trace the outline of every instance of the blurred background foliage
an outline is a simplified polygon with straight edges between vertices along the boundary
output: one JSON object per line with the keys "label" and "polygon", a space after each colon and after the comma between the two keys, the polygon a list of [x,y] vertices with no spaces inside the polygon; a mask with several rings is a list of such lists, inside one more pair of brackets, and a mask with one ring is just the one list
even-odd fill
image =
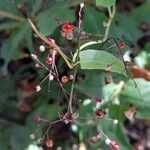
{"label": "blurred background foliage", "polygon": [[[33,62],[30,57],[31,53],[38,54],[43,62],[45,55],[39,53],[38,48],[42,43],[34,34],[27,20],[29,18],[34,22],[42,33],[47,36],[53,37],[60,46],[64,48],[66,54],[70,51],[74,51],[76,47],[77,43],[76,39],[69,41],[65,40],[61,37],[59,21],[70,21],[76,24],[77,22],[76,14],[80,0],[0,0],[0,150],[39,150],[46,149],[46,147],[36,146],[36,141],[29,140],[29,134],[42,126],[41,124],[36,124],[32,119],[35,114],[39,115],[50,120],[57,120],[59,107],[65,110],[66,106],[66,101],[54,80],[51,85],[51,92],[48,94],[48,83],[45,82],[42,86],[42,91],[38,94],[35,93],[35,87],[39,81],[47,73],[43,70],[35,70]],[[96,104],[90,103],[85,95],[88,94],[94,97],[97,96],[104,98],[104,107],[108,107],[107,113],[104,120],[97,123],[101,125],[102,130],[112,139],[116,139],[119,143],[122,150],[138,149],[139,146],[143,146],[144,149],[150,149],[149,143],[150,137],[149,138],[150,127],[149,123],[150,115],[149,111],[150,109],[150,18],[149,14],[150,0],[117,0],[117,11],[111,27],[110,35],[126,41],[127,45],[123,52],[132,61],[133,65],[131,68],[132,75],[135,79],[130,78],[126,78],[120,75],[113,74],[115,83],[105,84],[106,75],[104,71],[100,70],[89,71],[85,70],[80,70],[77,77],[76,89],[78,102],[73,102],[82,117],[88,118],[85,122],[79,118],[76,124],[69,125],[59,124],[52,128],[52,137],[54,141],[54,150],[61,146],[63,149],[68,150],[75,148],[75,144],[79,146],[79,150],[82,150],[81,143],[85,143],[87,148],[92,150],[109,149],[104,143],[104,141],[100,141],[93,144],[89,141],[90,137],[96,134],[96,129],[94,124],[90,123],[90,117],[94,115],[94,108]],[[83,18],[83,30],[88,33],[99,34],[104,34],[103,22],[108,19],[106,11],[103,7],[96,7],[94,0],[85,0],[85,6]],[[108,102],[109,96],[118,86],[120,80],[126,81],[124,90],[115,97],[112,103]],[[57,58],[57,65],[60,76],[73,73],[66,66],[61,58]],[[136,106],[138,110],[134,121],[130,121],[125,117],[124,113],[130,106]],[[103,46],[103,51],[115,43],[112,39]],[[42,137],[45,129],[41,129],[36,135],[36,139]],[[119,123],[116,125],[106,118],[118,119]],[[107,51],[114,54],[117,53],[112,47]],[[69,92],[70,86],[70,82],[64,86]],[[100,49],[100,45],[92,47]],[[97,38],[93,36],[88,38]],[[61,104],[58,106],[58,102]]]}

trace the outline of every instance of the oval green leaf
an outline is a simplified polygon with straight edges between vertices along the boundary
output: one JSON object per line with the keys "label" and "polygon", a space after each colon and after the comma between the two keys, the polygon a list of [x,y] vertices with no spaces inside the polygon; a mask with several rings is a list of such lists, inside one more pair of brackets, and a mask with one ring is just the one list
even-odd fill
{"label": "oval green leaf", "polygon": [[80,52],[79,57],[80,57],[80,61],[81,69],[98,69],[107,70],[105,69],[109,66],[111,66],[111,72],[115,72],[127,76],[125,68],[123,61],[119,58],[105,51],[104,51],[89,49],[90,50],[85,50]]}

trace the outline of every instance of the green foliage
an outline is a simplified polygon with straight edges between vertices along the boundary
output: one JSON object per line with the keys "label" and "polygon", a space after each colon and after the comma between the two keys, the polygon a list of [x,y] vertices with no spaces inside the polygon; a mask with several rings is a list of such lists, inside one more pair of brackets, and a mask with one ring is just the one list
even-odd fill
{"label": "green foliage", "polygon": [[96,34],[94,33],[104,34],[104,28],[102,24],[99,23],[102,22],[107,19],[106,15],[101,13],[100,13],[94,9],[95,8],[89,7],[87,6],[85,9],[85,14],[84,14],[85,16],[83,21],[83,25],[82,23],[84,31],[86,32]]}
{"label": "green foliage", "polygon": [[[122,14],[118,13],[117,13],[115,18],[114,23],[111,29],[111,33],[116,35],[118,37],[122,39],[122,38],[126,41],[133,44],[136,43],[136,42],[141,35],[142,37],[142,33],[138,26],[139,26],[133,17],[129,15],[130,16],[126,16]],[[119,20],[124,20],[123,22]],[[133,27],[134,25],[134,29]]]}
{"label": "green foliage", "polygon": [[[98,69],[107,70],[110,65],[111,68],[109,69],[113,72],[115,72],[126,75],[125,70],[124,72],[125,68],[124,65],[121,59],[107,52],[99,50],[95,50],[89,49],[90,50],[85,50],[80,52],[80,60],[81,68],[84,69]],[[109,59],[109,63],[108,61]]]}
{"label": "green foliage", "polygon": [[[150,82],[148,81],[146,81],[142,79],[136,79],[135,81],[137,85],[135,85],[135,83],[131,80],[127,83],[124,91],[120,96],[121,97],[119,98],[124,100],[123,103],[125,102],[126,104],[126,102],[131,103],[137,106],[138,106],[139,111],[137,113],[137,118],[145,119],[149,119],[150,118],[150,114],[148,112],[149,108],[150,110],[149,98],[150,86]],[[140,90],[140,94],[139,92]],[[137,89],[138,88],[140,89]]]}
{"label": "green foliage", "polygon": [[[10,39],[5,40],[5,41],[2,46],[1,49],[2,52],[1,53],[2,57],[5,59],[6,63],[10,61],[12,59],[20,58],[24,56],[23,55],[19,49],[21,48],[20,46],[23,41],[22,41],[23,39],[27,41],[26,45],[32,52],[33,47],[32,46],[31,30],[28,24],[27,23],[23,23],[19,25],[19,26],[15,32],[13,32],[9,38]],[[24,43],[21,45],[25,45]]]}
{"label": "green foliage", "polygon": [[116,0],[96,0],[96,6],[110,7],[115,4]]}
{"label": "green foliage", "polygon": [[[5,12],[13,14],[18,16],[22,16],[20,12],[17,8],[16,6],[22,1],[20,0],[15,0],[14,2],[9,0],[4,0],[6,1],[0,0],[0,14],[3,12]],[[6,16],[0,15],[0,18],[4,18]]]}
{"label": "green foliage", "polygon": [[102,96],[102,88],[104,83],[103,82],[104,78],[104,74],[103,72],[95,71],[95,70],[91,72],[91,70],[84,70],[85,79],[76,85],[77,89],[83,93],[86,93],[93,96]]}
{"label": "green foliage", "polygon": [[128,139],[124,135],[125,130],[122,123],[120,123],[116,125],[112,125],[111,121],[105,120],[102,121],[98,123],[100,124],[97,125],[101,126],[102,129],[106,131],[105,134],[108,135],[110,135],[108,136],[112,138],[110,139],[114,139],[118,141],[119,141],[119,142],[121,146],[120,148],[121,150],[132,149],[132,147],[129,143]]}
{"label": "green foliage", "polygon": [[[61,3],[61,5],[56,3],[57,4],[53,5],[50,9],[44,11],[38,15],[38,26],[41,32],[46,35],[49,35],[53,33],[55,29],[58,25],[57,18],[61,20],[62,21],[73,21],[74,19],[74,15],[75,17],[74,11],[68,8],[68,5],[63,5],[63,8]],[[58,10],[60,11],[57,11]]]}
{"label": "green foliage", "polygon": [[130,16],[135,20],[138,25],[141,24],[139,23],[144,21],[149,22],[150,20],[149,16],[149,12],[150,2],[148,2],[146,3],[141,6],[137,8],[132,10],[129,14],[129,16]]}
{"label": "green foliage", "polygon": [[[80,117],[77,122],[78,129],[75,134],[77,138],[79,133],[83,133],[83,141],[86,142],[88,138],[98,133],[94,121],[91,123],[88,119],[94,116],[96,108],[107,108],[108,112],[104,120],[100,120],[98,124],[101,128],[109,137],[118,141],[121,147],[121,150],[133,149],[125,135],[125,130],[123,124],[123,122],[126,118],[124,114],[128,109],[131,104],[137,107],[138,110],[136,116],[137,119],[150,119],[149,109],[150,110],[149,98],[150,88],[150,82],[142,79],[130,80],[125,82],[124,89],[119,93],[115,97],[111,103],[109,97],[118,87],[118,82],[106,85],[105,83],[106,71],[107,65],[111,65],[111,70],[117,77],[122,75],[127,76],[125,68],[121,58],[114,56],[116,47],[110,47],[108,50],[107,47],[111,46],[115,43],[110,41],[105,43],[105,45],[98,44],[80,52],[79,56],[81,69],[79,69],[79,75],[84,75],[85,78],[78,81],[75,85],[75,89],[79,92],[78,99],[81,106],[79,109],[79,113]],[[58,1],[54,0],[50,1],[36,0],[11,0],[0,0],[0,20],[1,18],[0,30],[6,34],[3,40],[0,50],[0,57],[4,58],[5,62],[5,68],[0,70],[2,74],[6,74],[7,64],[13,59],[17,59],[25,57],[25,56],[21,49],[26,47],[32,53],[37,53],[37,48],[42,42],[37,40],[36,35],[33,41],[33,32],[27,20],[29,18],[35,23],[40,31],[46,36],[56,37],[56,41],[65,49],[75,48],[76,39],[72,42],[62,39],[60,32],[60,26],[56,20],[57,19],[62,22],[69,21],[73,22],[76,21],[75,12],[75,8],[80,1],[72,0],[64,0]],[[33,116],[37,114],[52,121],[58,119],[58,112],[57,97],[59,91],[55,81],[50,84],[53,88],[50,93],[47,93],[47,83],[42,87],[41,94],[33,106],[32,112],[26,115],[27,117],[24,121],[24,125],[20,125],[19,123],[11,123],[0,120],[0,148],[6,150],[25,150],[30,144],[34,144],[36,143],[28,139],[29,134],[42,127],[42,125],[33,123]],[[132,45],[136,45],[137,41],[143,34],[139,27],[141,22],[145,21],[146,22],[150,21],[149,13],[150,3],[148,2],[139,7],[133,9],[127,16],[117,11],[110,30],[110,34],[126,41],[129,45],[124,49],[123,53],[130,50]],[[13,83],[19,79],[24,77],[21,73],[18,75],[5,78],[1,75],[0,78],[0,113],[3,112],[6,116],[14,118],[20,118],[21,113],[17,112],[16,108],[19,101],[20,91],[13,87],[17,83]],[[82,23],[82,27],[83,31],[97,35],[96,40],[103,37],[105,30],[105,28],[102,23],[108,19],[107,14],[87,4],[84,9],[84,15]],[[100,6],[108,8],[115,4],[116,0],[96,0],[96,6]],[[94,98],[98,96],[104,99],[102,105],[100,105],[90,101],[85,95],[89,95]],[[143,51],[145,52],[147,57],[141,58],[145,60],[147,66],[149,67],[150,58],[149,51],[149,44],[148,42]],[[102,146],[104,146],[104,141],[98,141],[97,143],[91,144],[92,150],[97,150]],[[62,60],[58,60],[59,72],[60,70],[62,76],[66,70]],[[108,118],[117,119],[121,122],[117,125],[113,124]],[[64,141],[61,143],[65,149],[70,149],[70,145]],[[67,101],[63,94],[58,96],[62,103],[65,98],[65,103]],[[38,72],[41,78],[45,76],[45,72],[41,70]],[[18,9],[18,6],[24,6],[26,15],[22,11]],[[36,134],[37,138],[42,137],[42,130]],[[66,104],[61,104],[61,109],[66,110],[67,109]],[[64,86],[69,91],[70,89],[70,84]],[[45,56],[40,54],[43,60],[45,60]],[[65,50],[65,53],[70,54],[70,51]],[[89,41],[92,36],[89,36],[87,40]],[[20,70],[24,69],[23,64]],[[74,140],[78,143],[78,138]]]}

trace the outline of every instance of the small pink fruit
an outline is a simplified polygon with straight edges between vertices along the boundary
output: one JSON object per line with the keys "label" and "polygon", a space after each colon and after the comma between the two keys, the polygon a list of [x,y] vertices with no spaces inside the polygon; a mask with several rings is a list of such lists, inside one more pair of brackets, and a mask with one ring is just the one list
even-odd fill
{"label": "small pink fruit", "polygon": [[35,122],[39,123],[41,121],[41,117],[37,115],[36,114],[33,118]]}
{"label": "small pink fruit", "polygon": [[51,63],[52,65],[53,61],[52,57],[47,57],[46,59],[46,63],[50,65]]}
{"label": "small pink fruit", "polygon": [[115,141],[111,141],[110,144],[110,146],[111,150],[120,150],[119,144]]}
{"label": "small pink fruit", "polygon": [[61,81],[63,83],[67,83],[69,80],[70,79],[66,76],[62,76]]}
{"label": "small pink fruit", "polygon": [[48,38],[49,45],[50,44],[55,44],[55,40],[51,38]]}

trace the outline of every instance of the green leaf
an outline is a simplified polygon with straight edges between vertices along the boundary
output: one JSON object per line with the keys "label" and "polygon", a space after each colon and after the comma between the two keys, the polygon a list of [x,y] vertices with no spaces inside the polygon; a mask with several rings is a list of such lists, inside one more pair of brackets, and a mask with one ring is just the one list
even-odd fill
{"label": "green leaf", "polygon": [[[81,81],[77,84],[76,83],[76,88],[82,93],[87,93],[92,96],[95,97],[93,96],[97,96],[101,97],[102,95],[102,90],[104,77],[104,73],[102,72],[97,71],[95,70],[91,72],[90,70],[86,70],[86,71],[84,70],[85,79]],[[81,71],[80,72],[83,74]]]}
{"label": "green leaf", "polygon": [[129,42],[133,44],[135,44],[138,39],[138,38],[142,36],[142,33],[140,29],[139,30],[139,26],[136,22],[135,19],[132,18],[132,16],[126,16],[119,13],[116,13],[114,21],[110,30],[111,34],[116,36],[118,38],[123,39],[127,42]]}
{"label": "green leaf", "polygon": [[12,135],[12,132],[10,127],[6,126],[6,124],[2,124],[2,123],[1,121],[0,130],[1,132],[0,137],[0,141],[1,149],[5,150],[3,149],[7,150],[10,149],[10,143],[9,143],[11,135]]}
{"label": "green leaf", "polygon": [[129,15],[137,24],[141,24],[140,23],[145,21],[147,22],[150,21],[149,13],[150,3],[145,3],[139,7],[137,7],[137,8],[132,10],[129,14]]}
{"label": "green leaf", "polygon": [[[31,39],[32,40],[31,34],[31,30],[28,24],[29,23],[22,23],[11,35],[8,39],[3,42],[1,49],[1,55],[5,60],[5,61],[7,64],[10,60],[15,58],[19,58],[23,57],[23,52],[22,54],[20,50],[19,52],[19,49],[21,46],[21,42],[23,43],[22,45],[25,46],[24,43],[24,39],[26,39],[27,47],[30,48],[32,47]],[[29,41],[30,39],[30,43]]]}
{"label": "green leaf", "polygon": [[99,69],[106,70],[107,66],[111,65],[111,71],[114,72],[125,75],[126,76],[127,76],[125,71],[124,62],[123,64],[122,60],[115,56],[107,52],[98,50],[88,49],[90,50],[85,50],[80,52],[79,57],[80,57],[80,61],[81,69]]}
{"label": "green leaf", "polygon": [[120,147],[121,150],[125,150],[129,149],[131,150],[132,148],[127,138],[124,133],[125,131],[123,130],[125,130],[122,123],[119,122],[116,126],[116,124],[112,124],[114,123],[110,120],[104,119],[99,121],[99,125],[104,133],[110,138],[110,139],[115,140],[119,143]]}
{"label": "green leaf", "polygon": [[96,0],[96,6],[110,7],[115,4],[116,0]]}
{"label": "green leaf", "polygon": [[85,7],[84,10],[84,18],[82,24],[83,28],[86,32],[98,34],[98,33],[100,34],[104,34],[104,28],[102,22],[107,19],[106,15],[97,11],[97,10],[91,7]]}
{"label": "green leaf", "polygon": [[15,150],[19,150],[23,149],[22,150],[26,148],[32,141],[29,139],[29,135],[31,134],[29,130],[30,129],[25,126],[21,126],[17,125],[15,126],[12,127],[11,141],[10,139],[11,143],[11,149]]}
{"label": "green leaf", "polygon": [[51,7],[45,11],[39,14],[38,19],[38,26],[40,30],[44,35],[48,35],[52,34],[58,25],[57,21],[54,19],[58,18],[62,21],[73,21],[74,19],[74,11],[70,9],[65,5],[62,7],[62,5],[55,5]]}
{"label": "green leaf", "polygon": [[143,106],[145,107],[141,107],[140,110],[139,108],[136,114],[136,118],[141,119],[145,119],[150,120],[150,112],[149,114],[150,107],[148,106]]}
{"label": "green leaf", "polygon": [[[124,91],[121,93],[120,98],[121,99],[120,102],[128,102],[130,104],[135,104],[133,105],[138,106],[139,109],[138,109],[136,117],[139,118],[145,119],[149,119],[150,117],[150,113],[148,113],[150,109],[150,102],[149,98],[150,88],[150,82],[143,79],[135,79],[134,81],[136,82],[137,86],[138,87],[136,87],[134,82],[131,80],[129,80],[125,86]],[[141,93],[141,98],[140,96]]]}
{"label": "green leaf", "polygon": [[58,112],[58,106],[54,104],[48,105],[49,104],[44,104],[37,109],[36,110],[34,113],[41,116],[50,119],[48,120],[53,120],[57,118],[58,116],[57,110]]}
{"label": "green leaf", "polygon": [[4,17],[3,16],[1,12],[2,11],[3,11],[9,14],[9,13],[17,16],[22,16],[22,15],[19,10],[18,8],[17,10],[17,4],[18,6],[21,1],[22,0],[19,0],[11,1],[13,0],[0,0],[0,13],[0,17]]}
{"label": "green leaf", "polygon": [[32,3],[33,8],[32,6],[32,13],[31,11],[32,16],[36,16],[35,15],[41,7],[43,2],[43,0],[35,0],[33,4]]}
{"label": "green leaf", "polygon": [[0,24],[0,30],[5,30],[17,28],[20,24],[20,22],[12,21],[11,22],[7,22],[3,23]]}
{"label": "green leaf", "polygon": [[125,117],[124,113],[128,108],[128,106],[124,104],[117,105],[115,104],[111,104],[111,107],[109,109],[109,114],[110,118],[114,119],[118,119],[120,121],[124,121]]}
{"label": "green leaf", "polygon": [[30,26],[28,24],[27,28],[28,32],[25,33],[24,37],[26,44],[27,48],[29,49],[30,53],[33,53],[33,43],[32,34],[32,30]]}
{"label": "green leaf", "polygon": [[[87,118],[91,116],[92,116],[93,112],[94,114],[93,109],[94,105],[93,107],[92,103],[88,104],[86,106],[82,105],[78,113],[79,113],[79,117],[80,116]],[[84,99],[84,101],[85,101],[85,100]],[[79,119],[80,121],[80,118]],[[83,121],[83,120],[82,119],[82,121]]]}

